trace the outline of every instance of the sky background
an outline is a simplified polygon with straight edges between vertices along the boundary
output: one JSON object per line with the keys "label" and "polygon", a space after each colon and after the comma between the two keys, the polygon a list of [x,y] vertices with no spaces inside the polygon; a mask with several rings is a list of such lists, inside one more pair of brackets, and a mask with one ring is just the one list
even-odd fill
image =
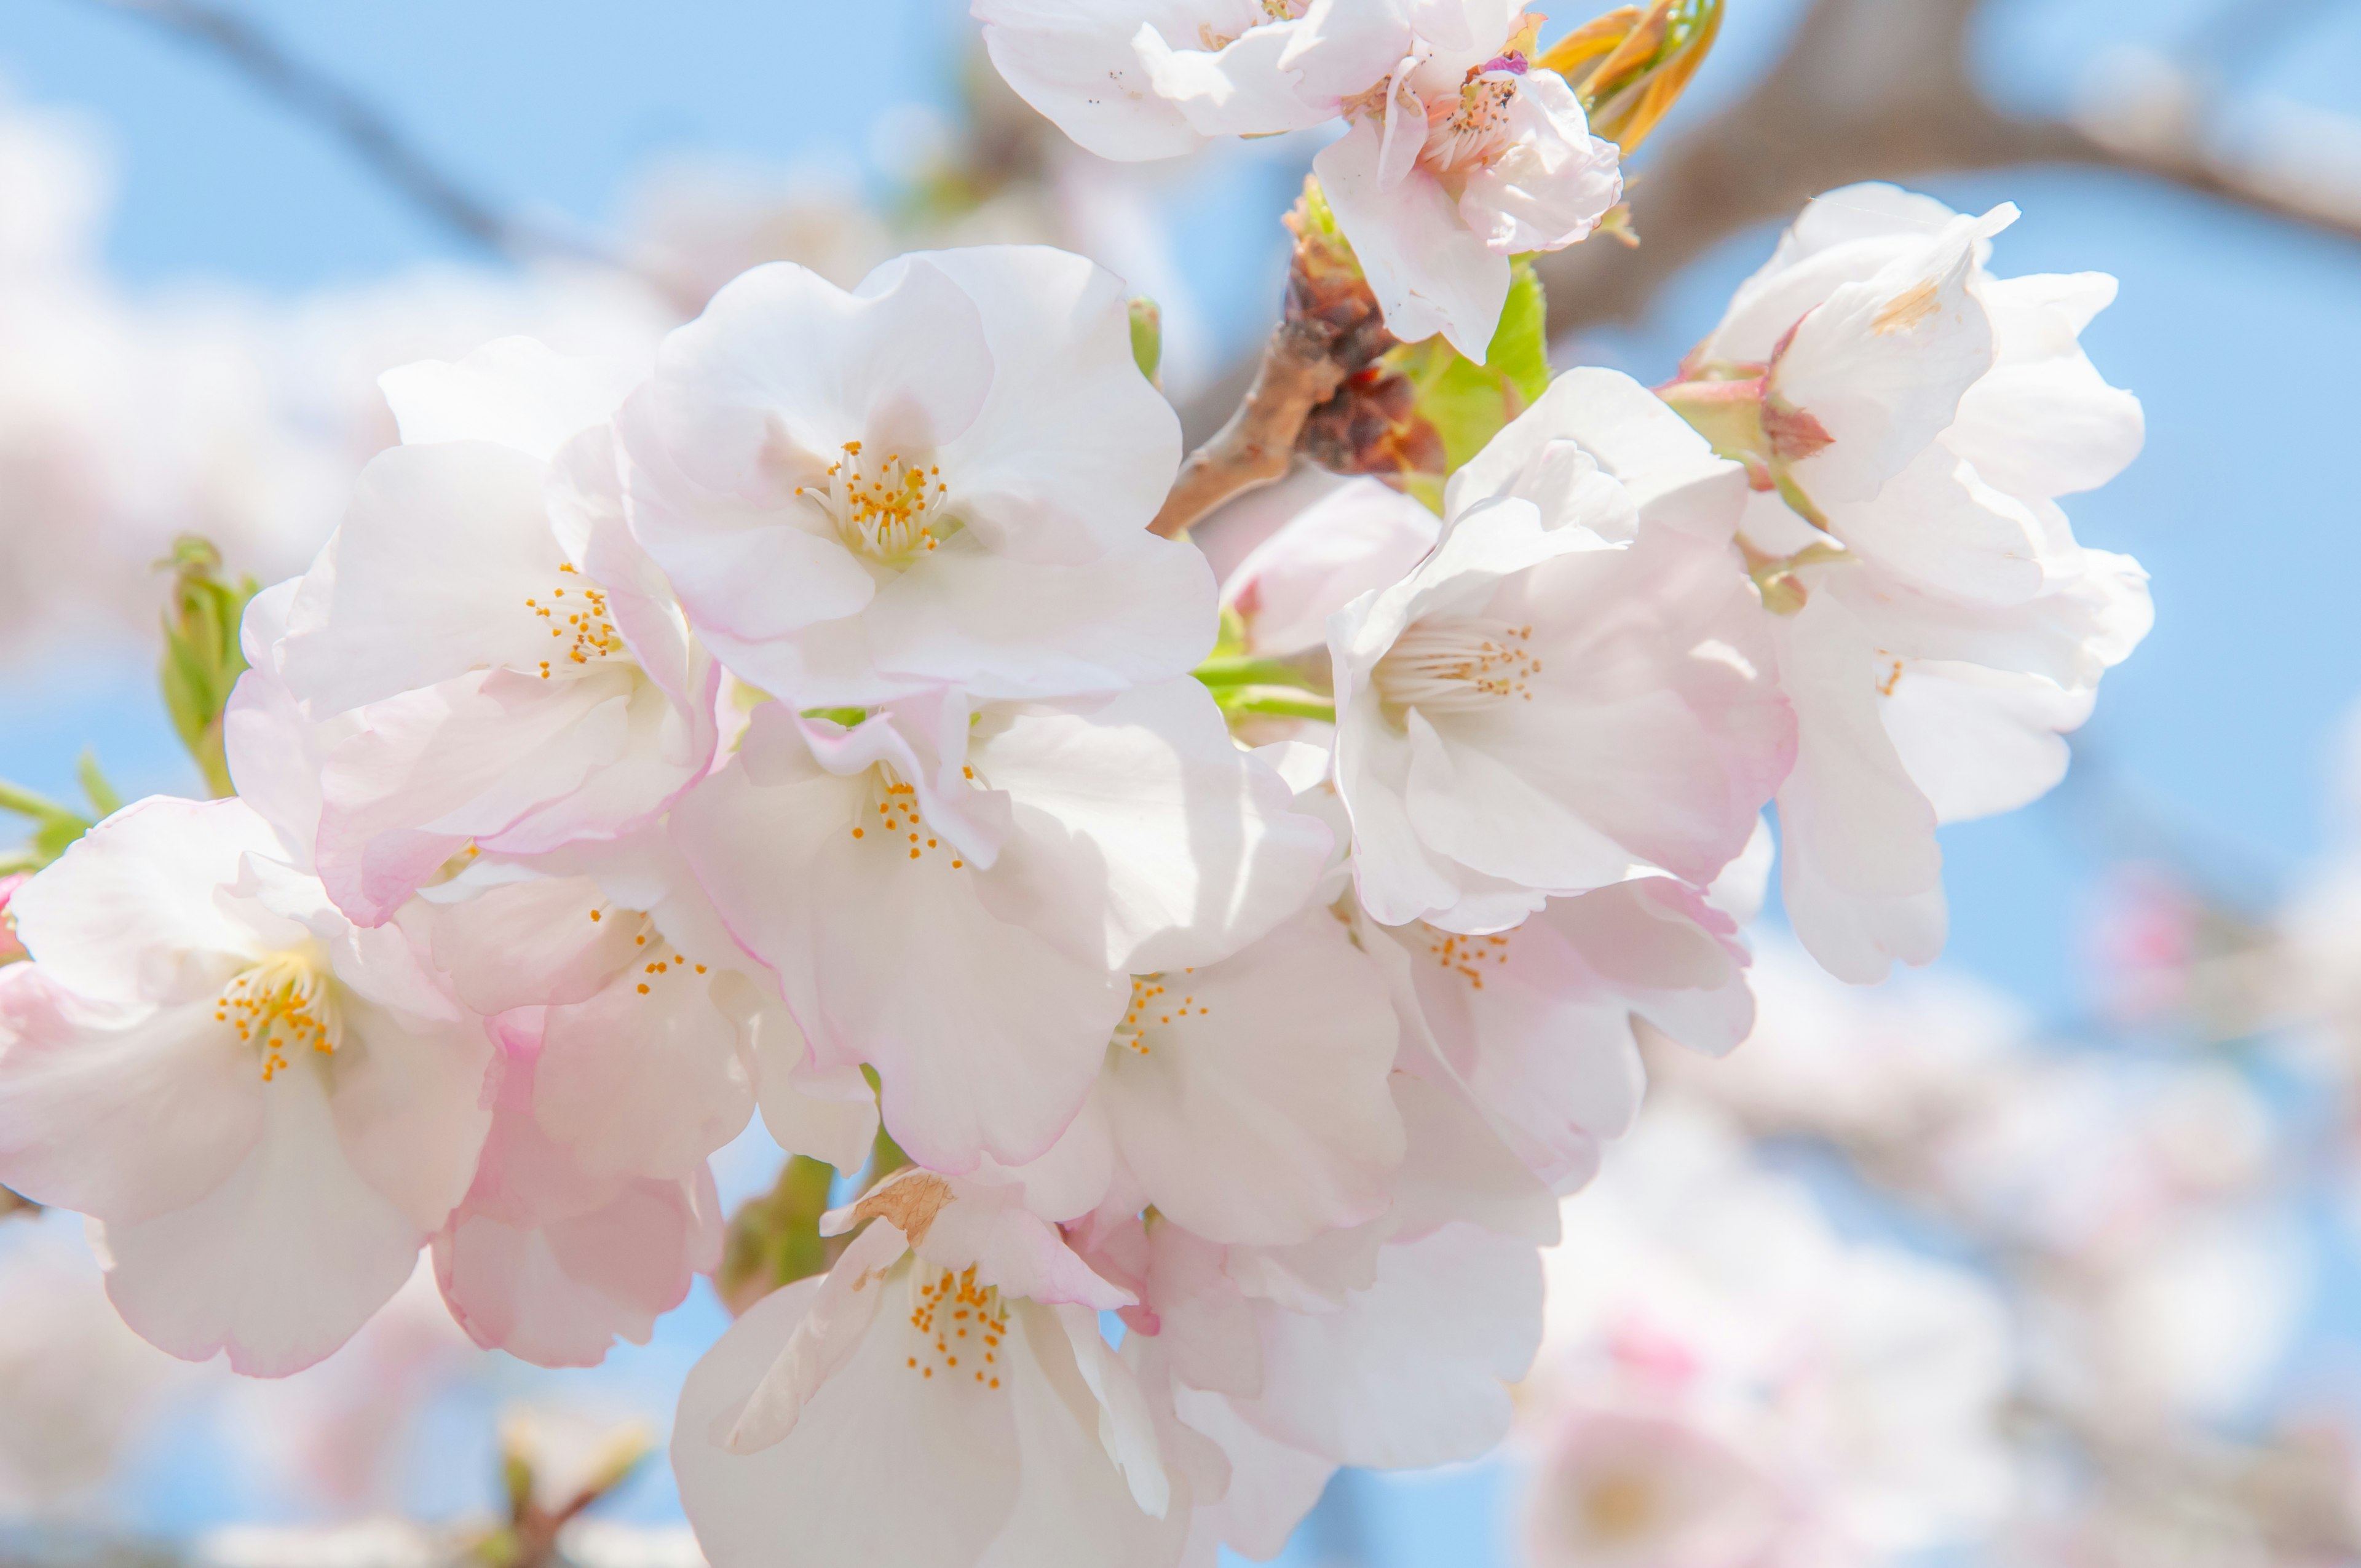
{"label": "sky background", "polygon": [[[2157,630],[2105,686],[2070,784],[2034,809],[1945,832],[1954,930],[1947,963],[2004,986],[2061,1027],[2083,1015],[2085,927],[2103,871],[2125,856],[2169,855],[2258,911],[2340,830],[2328,774],[2345,710],[2361,691],[2361,508],[2356,508],[2354,367],[2361,366],[2361,247],[2119,175],[2020,170],[1927,185],[1962,209],[2015,201],[2024,216],[1996,242],[1998,272],[2106,270],[2122,280],[2121,298],[2083,337],[2101,370],[2145,400],[2148,447],[2124,478],[2068,506],[2082,543],[2136,554],[2153,575]],[[923,112],[949,104],[973,26],[946,0],[670,0],[663,5],[587,0],[243,0],[288,46],[381,104],[436,159],[503,210],[596,231],[613,223],[633,181],[665,159],[716,158],[880,188]],[[144,291],[217,285],[288,297],[429,264],[487,264],[359,169],[346,151],[185,45],[92,0],[12,0],[0,10],[0,82],[21,102],[84,112],[116,149],[121,190],[106,256],[120,279]],[[1976,44],[1983,81],[2007,104],[2056,112],[2125,47],[2147,47],[2223,69],[2242,134],[2264,137],[2310,110],[2361,112],[2361,5],[2263,0],[2209,6],[2168,0],[2028,0],[1990,5]],[[85,744],[133,788],[188,787],[145,665],[148,652],[101,652],[0,668],[0,775],[63,792]],[[1238,343],[1259,332],[1275,301],[1283,180],[1260,178],[1175,192],[1180,247],[1210,339]],[[1501,1480],[1481,1468],[1405,1481],[1348,1480],[1357,1508],[1323,1512],[1328,1547],[1358,1546],[1372,1563],[1471,1562]],[[1580,345],[1582,357],[1660,380],[1770,246],[1767,230],[1734,238],[1671,283],[1648,323]],[[158,1529],[268,1514],[271,1505],[188,1460],[183,1440],[160,1448],[137,1486],[134,1522]],[[1729,30],[1685,115],[1736,92],[1775,53],[1796,8],[1786,0],[1731,0]],[[644,1352],[625,1352],[598,1377],[656,1400],[723,1320],[701,1295]],[[418,1506],[440,1510],[480,1495],[456,1463],[422,1480]],[[484,1409],[445,1412],[445,1455],[489,1443]],[[673,1505],[660,1472],[635,1486],[634,1511],[659,1518]],[[738,1151],[737,1181],[761,1181],[763,1149]],[[2319,158],[2351,157],[2351,143],[2324,137]]]}

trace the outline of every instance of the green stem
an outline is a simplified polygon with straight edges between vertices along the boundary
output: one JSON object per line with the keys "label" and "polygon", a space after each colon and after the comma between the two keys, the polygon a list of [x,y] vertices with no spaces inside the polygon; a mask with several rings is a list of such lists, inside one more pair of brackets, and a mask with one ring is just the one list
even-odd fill
{"label": "green stem", "polygon": [[1303,674],[1290,661],[1259,656],[1243,655],[1206,659],[1191,674],[1210,689],[1255,685],[1301,686]]}
{"label": "green stem", "polygon": [[828,1242],[818,1232],[837,1173],[827,1162],[797,1155],[787,1161],[772,1192],[744,1204],[731,1219],[719,1282],[725,1299],[738,1311],[769,1292],[802,1278],[825,1272],[830,1262]]}
{"label": "green stem", "polygon": [[1248,714],[1334,721],[1335,710],[1333,700],[1292,688],[1249,686],[1226,695],[1222,707],[1227,716]]}

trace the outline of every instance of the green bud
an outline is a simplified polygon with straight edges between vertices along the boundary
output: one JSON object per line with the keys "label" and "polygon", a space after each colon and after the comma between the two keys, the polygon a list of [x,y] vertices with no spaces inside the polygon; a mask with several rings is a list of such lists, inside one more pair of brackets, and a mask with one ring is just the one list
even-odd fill
{"label": "green bud", "polygon": [[223,714],[238,677],[247,667],[238,640],[244,609],[259,587],[250,576],[230,581],[223,576],[221,554],[208,540],[185,534],[175,543],[172,554],[157,565],[174,571],[172,593],[164,616],[165,648],[159,674],[167,712],[215,798],[235,794],[224,753]]}
{"label": "green bud", "polygon": [[1153,299],[1139,295],[1129,301],[1129,314],[1131,344],[1136,362],[1148,381],[1160,388],[1161,327],[1160,308]]}

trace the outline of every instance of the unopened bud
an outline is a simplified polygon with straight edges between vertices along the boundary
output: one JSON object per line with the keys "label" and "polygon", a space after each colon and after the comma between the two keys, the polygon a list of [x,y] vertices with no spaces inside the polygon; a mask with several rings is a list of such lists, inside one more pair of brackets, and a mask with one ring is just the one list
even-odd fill
{"label": "unopened bud", "polygon": [[1161,329],[1160,308],[1154,300],[1146,296],[1137,296],[1129,301],[1130,341],[1136,362],[1148,381],[1160,389]]}
{"label": "unopened bud", "polygon": [[1722,22],[1723,0],[1657,0],[1643,12],[1627,5],[1578,27],[1543,52],[1537,63],[1565,74],[1587,114],[1592,133],[1616,142],[1626,157],[1635,151],[1679,98],[1712,48]]}
{"label": "unopened bud", "polygon": [[220,553],[209,541],[188,534],[176,541],[171,555],[157,565],[174,571],[172,594],[164,617],[165,648],[159,676],[168,713],[215,798],[235,794],[226,766],[222,730],[223,714],[237,679],[247,666],[238,639],[243,612],[259,586],[249,576],[233,583],[223,576]]}

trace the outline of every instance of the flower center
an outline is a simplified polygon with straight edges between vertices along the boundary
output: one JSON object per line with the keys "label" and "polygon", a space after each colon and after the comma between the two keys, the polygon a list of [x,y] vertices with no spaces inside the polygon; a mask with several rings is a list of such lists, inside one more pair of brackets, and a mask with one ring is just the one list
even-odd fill
{"label": "flower center", "polygon": [[1448,174],[1467,166],[1486,166],[1506,148],[1510,134],[1510,115],[1529,66],[1523,55],[1511,49],[1467,71],[1455,98],[1439,96],[1428,105],[1429,125],[1421,157],[1433,171]]}
{"label": "flower center", "polygon": [[[865,775],[868,786],[856,808],[851,837],[864,843],[906,848],[907,861],[920,861],[928,851],[947,849],[924,822],[916,790],[887,763],[875,763]],[[955,847],[949,847],[952,870],[964,869],[964,860]],[[973,768],[963,768],[964,777],[973,781]]]}
{"label": "flower center", "polygon": [[[656,986],[664,983],[664,977],[675,974],[705,975],[708,967],[672,949],[648,914],[621,908],[612,911],[619,918],[636,923],[633,940],[641,972],[635,983],[638,995],[651,995]],[[603,924],[611,911],[607,905],[589,910],[589,920],[595,924]]]}
{"label": "flower center", "polygon": [[1479,708],[1512,697],[1531,700],[1529,683],[1543,667],[1531,649],[1532,626],[1516,626],[1490,618],[1432,618],[1410,626],[1375,666],[1371,679],[1381,699],[1393,708],[1450,711]]}
{"label": "flower center", "polygon": [[1627,1472],[1616,1472],[1598,1477],[1584,1489],[1581,1516],[1589,1537],[1597,1543],[1613,1545],[1631,1542],[1648,1534],[1657,1520],[1658,1509],[1655,1487],[1646,1476]]}
{"label": "flower center", "polygon": [[1484,968],[1505,966],[1509,957],[1508,948],[1512,932],[1471,936],[1446,931],[1432,926],[1425,926],[1429,954],[1445,970],[1464,977],[1474,990],[1483,990],[1485,982]]}
{"label": "flower center", "polygon": [[[569,596],[569,588],[561,586],[554,589],[547,599],[527,598],[525,606],[548,625],[551,638],[560,640],[558,660],[578,666],[628,651],[611,621],[606,592],[588,583],[569,563],[558,566],[559,573],[577,579]],[[544,681],[553,675],[553,661],[538,660],[538,673]]]}
{"label": "flower center", "polygon": [[[1145,1036],[1148,1029],[1170,1025],[1191,1014],[1205,1015],[1211,1009],[1198,1003],[1192,993],[1173,1000],[1163,971],[1131,977],[1132,998],[1124,1019],[1114,1033],[1112,1045],[1144,1057],[1151,1052]],[[1182,974],[1193,974],[1192,968],[1184,970]]]}
{"label": "flower center", "polygon": [[291,950],[270,955],[233,979],[216,1000],[216,1020],[233,1025],[241,1042],[255,1046],[263,1056],[263,1079],[268,1083],[289,1066],[284,1052],[307,1047],[319,1055],[332,1054],[341,1042],[341,1024],[331,991],[329,976],[306,953]]}
{"label": "flower center", "polygon": [[978,1287],[974,1265],[956,1274],[945,1269],[934,1282],[918,1284],[908,1321],[922,1338],[931,1337],[932,1355],[921,1352],[906,1358],[906,1366],[931,1382],[939,1371],[946,1376],[968,1376],[975,1383],[996,1390],[1000,1386],[997,1352],[1006,1335],[1009,1309],[995,1287]]}
{"label": "flower center", "polygon": [[829,508],[845,542],[881,561],[896,562],[936,549],[948,532],[948,521],[938,517],[948,489],[938,465],[924,466],[891,452],[872,467],[864,466],[862,442],[844,443],[840,458],[827,468],[825,488],[797,486],[795,494],[814,496]]}
{"label": "flower center", "polygon": [[1197,38],[1202,49],[1209,52],[1218,52],[1246,34],[1267,23],[1289,21],[1301,18],[1310,9],[1310,0],[1258,0],[1257,7],[1263,19],[1250,23],[1239,33],[1223,33],[1210,21],[1200,22]]}

